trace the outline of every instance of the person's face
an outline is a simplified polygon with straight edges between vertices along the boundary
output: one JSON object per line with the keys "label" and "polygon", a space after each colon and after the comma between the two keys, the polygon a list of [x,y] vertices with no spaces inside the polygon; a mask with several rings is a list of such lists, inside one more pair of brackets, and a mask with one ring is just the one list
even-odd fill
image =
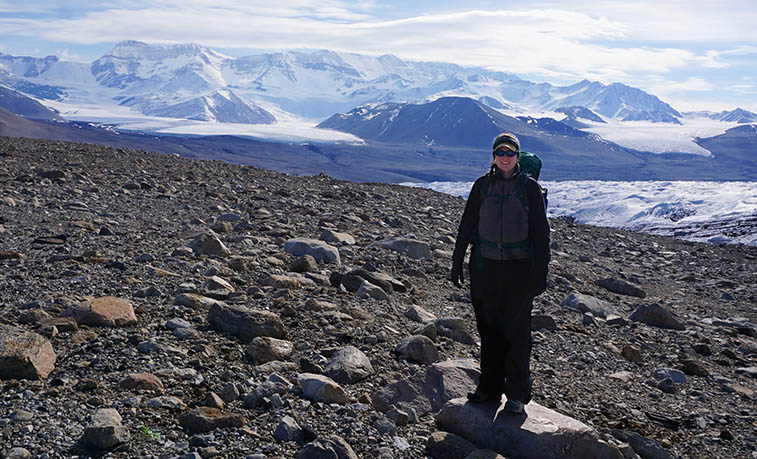
{"label": "person's face", "polygon": [[498,148],[498,152],[505,152],[505,154],[501,156],[497,154],[494,155],[494,161],[498,169],[500,169],[503,173],[508,174],[512,173],[518,161],[518,155],[508,156],[507,153],[513,154],[513,152],[505,147]]}

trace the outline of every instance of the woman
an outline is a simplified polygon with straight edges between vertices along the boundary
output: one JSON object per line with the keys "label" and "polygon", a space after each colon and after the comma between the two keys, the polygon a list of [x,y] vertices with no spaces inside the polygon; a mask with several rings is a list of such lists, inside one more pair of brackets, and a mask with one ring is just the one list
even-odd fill
{"label": "woman", "polygon": [[547,221],[544,198],[539,184],[519,168],[520,142],[512,133],[503,133],[496,137],[493,144],[493,161],[489,173],[476,180],[469,194],[458,231],[451,274],[453,283],[460,288],[463,278],[463,262],[468,245],[473,244],[469,265],[470,277],[470,291],[481,342],[481,374],[478,388],[467,396],[470,401],[476,403],[500,401],[503,393],[508,397],[504,409],[511,413],[522,413],[525,405],[531,400],[530,355],[531,351],[531,314],[533,298],[546,290],[547,266],[550,258],[549,243],[550,228]]}

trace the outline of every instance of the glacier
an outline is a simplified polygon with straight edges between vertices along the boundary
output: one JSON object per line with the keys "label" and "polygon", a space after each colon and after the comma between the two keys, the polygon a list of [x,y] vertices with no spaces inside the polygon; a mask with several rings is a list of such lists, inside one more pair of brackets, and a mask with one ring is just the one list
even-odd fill
{"label": "glacier", "polygon": [[[552,218],[570,218],[581,223],[677,237],[698,242],[757,245],[757,182],[673,181],[542,181],[542,186],[548,189],[548,216]],[[427,188],[457,196],[467,197],[473,182],[432,182],[428,183],[404,183],[403,185]]]}

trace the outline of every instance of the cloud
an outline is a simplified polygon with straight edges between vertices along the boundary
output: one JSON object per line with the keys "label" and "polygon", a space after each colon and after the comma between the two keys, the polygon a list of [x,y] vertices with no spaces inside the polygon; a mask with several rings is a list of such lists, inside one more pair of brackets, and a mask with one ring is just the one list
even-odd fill
{"label": "cloud", "polygon": [[125,2],[114,2],[111,9],[91,11],[72,19],[9,18],[0,21],[0,28],[10,34],[41,37],[63,43],[88,45],[134,39],[154,43],[192,42],[229,49],[270,49],[319,48],[373,54],[392,53],[409,60],[444,61],[508,71],[515,73],[572,78],[578,75],[608,82],[626,77],[636,72],[664,72],[689,65],[720,67],[725,65],[716,53],[699,54],[675,47],[622,46],[635,31],[624,22],[578,12],[555,9],[499,11],[472,11],[423,15],[394,20],[381,20],[371,14],[376,8],[370,1],[358,5],[337,0],[297,0],[276,3],[260,0],[245,2],[222,0],[211,4],[198,0],[160,0],[153,2],[133,0]]}

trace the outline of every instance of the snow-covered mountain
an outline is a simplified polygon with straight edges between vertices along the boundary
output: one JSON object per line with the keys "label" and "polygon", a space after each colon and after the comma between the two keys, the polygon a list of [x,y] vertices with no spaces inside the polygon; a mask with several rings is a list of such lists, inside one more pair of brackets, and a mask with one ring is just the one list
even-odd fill
{"label": "snow-covered mountain", "polygon": [[725,122],[733,122],[741,124],[753,123],[757,122],[757,114],[740,108],[734,109],[735,110],[716,112],[706,111],[688,112],[683,115],[689,116],[697,116]]}
{"label": "snow-covered mountain", "polygon": [[[583,107],[608,119],[678,123],[681,114],[655,96],[619,83],[609,85],[585,80],[570,86],[555,86],[548,83],[533,83],[508,73],[444,63],[409,62],[390,55],[376,57],[322,50],[310,52],[289,51],[234,58],[196,44],[160,46],[125,40],[92,64],[78,64],[61,61],[54,56],[39,59],[0,54],[0,81],[13,88],[39,98],[57,100],[72,104],[100,105],[115,104],[130,107],[144,114],[224,122],[265,123],[283,117],[322,119],[367,103],[403,102],[410,103],[429,101],[447,96],[470,97],[512,115],[558,110],[565,107]],[[214,113],[212,107],[228,107]]]}

